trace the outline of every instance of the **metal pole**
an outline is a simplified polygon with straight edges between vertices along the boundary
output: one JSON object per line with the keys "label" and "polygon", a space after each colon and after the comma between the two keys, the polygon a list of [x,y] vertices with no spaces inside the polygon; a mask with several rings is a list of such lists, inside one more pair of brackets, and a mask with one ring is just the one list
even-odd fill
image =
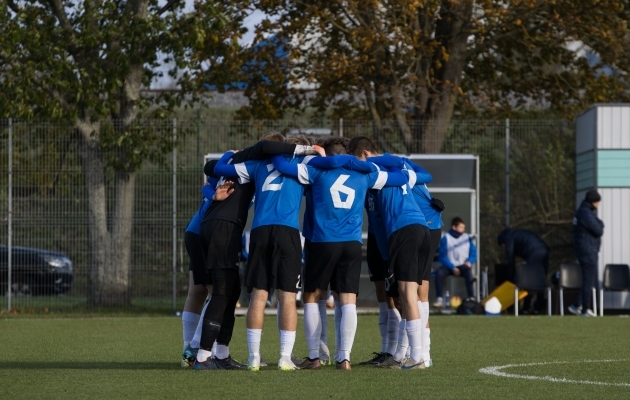
{"label": "metal pole", "polygon": [[176,282],[177,264],[177,151],[176,147],[177,135],[177,119],[173,118],[173,146],[172,160],[173,166],[172,189],[172,207],[173,211],[172,222],[172,282],[173,310],[176,311],[176,302],[177,298],[176,293],[177,286]]}
{"label": "metal pole", "polygon": [[505,121],[505,167],[506,191],[505,195],[506,199],[505,202],[505,206],[506,228],[510,226],[510,120],[508,117]]}
{"label": "metal pole", "polygon": [[344,136],[343,131],[343,118],[340,118],[339,121],[339,137],[343,137]]}
{"label": "metal pole", "polygon": [[8,273],[7,296],[8,302],[7,308],[10,313],[12,309],[12,295],[11,291],[12,281],[12,173],[13,175],[12,166],[12,119],[9,117],[8,124],[8,238],[7,242],[8,248]]}

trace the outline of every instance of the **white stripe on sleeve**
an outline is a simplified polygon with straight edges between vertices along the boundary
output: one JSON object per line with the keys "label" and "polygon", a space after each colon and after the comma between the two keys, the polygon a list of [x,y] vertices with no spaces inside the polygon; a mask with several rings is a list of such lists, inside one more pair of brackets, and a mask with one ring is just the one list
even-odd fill
{"label": "white stripe on sleeve", "polygon": [[250,177],[246,167],[244,163],[240,163],[234,165],[235,168],[239,178],[239,183],[244,184],[249,182],[250,181]]}
{"label": "white stripe on sleeve", "polygon": [[407,169],[408,175],[409,173],[409,178],[408,183],[411,188],[413,188],[414,187],[417,180],[417,176],[414,170],[412,169]]}
{"label": "white stripe on sleeve", "polygon": [[307,169],[306,165],[299,163],[301,164],[297,164],[298,170],[298,181],[302,184],[310,184],[309,179],[308,169]]}
{"label": "white stripe on sleeve", "polygon": [[378,175],[377,179],[375,183],[372,187],[374,189],[378,189],[378,190],[382,189],[385,185],[388,178],[388,173],[383,171],[378,171]]}
{"label": "white stripe on sleeve", "polygon": [[310,155],[309,156],[305,156],[302,161],[303,164],[307,164],[316,156]]}

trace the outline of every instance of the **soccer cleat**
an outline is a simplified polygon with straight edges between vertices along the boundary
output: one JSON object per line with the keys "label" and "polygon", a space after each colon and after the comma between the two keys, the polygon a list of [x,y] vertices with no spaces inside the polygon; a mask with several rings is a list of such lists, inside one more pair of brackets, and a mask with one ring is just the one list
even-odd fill
{"label": "soccer cleat", "polygon": [[337,362],[336,365],[336,369],[341,370],[351,370],[351,365],[349,361],[349,360],[346,359],[341,362]]}
{"label": "soccer cleat", "polygon": [[291,371],[301,369],[290,359],[280,358],[279,362],[278,363],[278,369],[284,371]]}
{"label": "soccer cleat", "polygon": [[408,358],[401,363],[401,368],[402,370],[421,369],[425,369],[425,363],[423,359],[422,359],[418,362],[414,362],[412,358]]}
{"label": "soccer cleat", "polygon": [[588,309],[586,311],[581,313],[580,316],[585,317],[595,317],[597,316],[592,310]]}
{"label": "soccer cleat", "polygon": [[320,359],[316,358],[317,359],[311,359],[307,357],[306,357],[303,362],[299,364],[299,369],[305,369],[320,370],[321,368],[321,364]]}
{"label": "soccer cleat", "polygon": [[250,360],[248,360],[247,369],[247,370],[252,371],[259,371],[260,369],[260,359],[254,358],[250,358]]}
{"label": "soccer cleat", "polygon": [[372,358],[366,361],[360,363],[357,365],[374,365],[379,363],[385,358],[384,355],[388,353],[378,353],[374,352],[372,353],[373,357]]}
{"label": "soccer cleat", "polygon": [[243,364],[239,363],[236,361],[230,356],[228,356],[228,357],[224,359],[214,358],[215,364],[220,368],[218,369],[231,370],[243,370],[247,367]]}
{"label": "soccer cleat", "polygon": [[266,362],[263,359],[261,355],[259,365],[261,367],[266,367],[268,366]]}
{"label": "soccer cleat", "polygon": [[[302,359],[299,358],[292,353],[291,354],[291,361],[297,366],[298,366],[302,363]],[[261,367],[262,365],[262,358],[261,360]]]}
{"label": "soccer cleat", "polygon": [[444,308],[444,303],[442,299],[443,298],[437,298],[437,300],[433,303],[433,307],[436,308]]}
{"label": "soccer cleat", "polygon": [[218,370],[222,369],[216,363],[214,358],[210,357],[205,361],[201,362],[197,360],[194,363],[193,369],[197,370]]}
{"label": "soccer cleat", "polygon": [[568,311],[573,314],[576,315],[580,315],[582,310],[582,307],[576,307],[575,305],[571,305],[568,307]]}
{"label": "soccer cleat", "polygon": [[433,364],[432,359],[428,359],[424,361],[425,368],[429,368],[433,366]]}
{"label": "soccer cleat", "polygon": [[195,363],[197,355],[198,349],[194,349],[188,344],[182,354],[182,359],[180,365],[184,368],[192,367]]}
{"label": "soccer cleat", "polygon": [[396,369],[401,369],[401,367],[405,359],[404,359],[400,361],[396,361],[392,355],[388,355],[380,364],[376,364],[376,366],[381,368]]}

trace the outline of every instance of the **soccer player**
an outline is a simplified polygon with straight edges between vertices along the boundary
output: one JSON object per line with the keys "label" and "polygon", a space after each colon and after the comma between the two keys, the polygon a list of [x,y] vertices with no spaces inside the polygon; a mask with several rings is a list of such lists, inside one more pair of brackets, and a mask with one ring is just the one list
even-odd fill
{"label": "soccer player", "polygon": [[[331,289],[339,294],[342,314],[339,328],[336,333],[340,338],[340,347],[336,353],[336,369],[350,370],[350,355],[357,325],[356,298],[358,291],[361,263],[361,235],[363,200],[368,189],[380,189],[387,185],[401,185],[407,181],[406,175],[402,173],[389,174],[383,171],[376,171],[366,174],[344,167],[331,170],[323,170],[303,164],[291,164],[281,157],[273,157],[274,166],[282,173],[298,178],[301,183],[311,185],[314,210],[311,241],[306,262],[304,285],[305,334],[310,355],[299,367],[305,369],[321,369],[321,363],[319,359],[321,326],[318,302],[330,283]],[[326,154],[345,154],[346,150],[340,138],[330,138],[325,145]]]}
{"label": "soccer player", "polygon": [[219,190],[218,198],[215,198],[217,178],[208,177],[207,182],[202,189],[202,202],[198,210],[191,219],[185,231],[185,241],[186,249],[190,259],[188,292],[182,315],[183,339],[183,351],[181,363],[181,367],[191,367],[196,359],[197,349],[190,346],[201,316],[201,312],[208,293],[208,286],[212,285],[211,275],[206,271],[201,241],[199,234],[201,219],[213,200],[220,201],[224,199],[221,195],[230,196],[229,184],[222,186]]}
{"label": "soccer player", "polygon": [[[211,298],[203,315],[201,332],[200,347],[194,369],[244,369],[244,366],[236,362],[230,357],[228,345],[231,339],[234,323],[234,310],[240,294],[239,263],[239,255],[242,244],[242,232],[255,189],[253,183],[243,183],[236,182],[232,185],[233,192],[225,201],[213,203],[205,213],[201,225],[201,232],[207,269],[212,271],[213,290]],[[276,132],[270,132],[262,137],[258,144],[234,155],[231,159],[233,163],[244,162],[251,158],[265,158],[270,154],[318,154],[313,148],[284,143],[284,137]],[[208,163],[204,168],[205,175],[213,175],[212,166]],[[218,347],[214,356],[210,359],[212,346],[216,340]],[[224,183],[226,179],[222,178],[219,182]]]}
{"label": "soccer player", "polygon": [[[411,165],[406,165],[410,181],[396,187],[388,187],[381,190],[377,196],[378,204],[383,217],[389,242],[388,249],[390,263],[389,268],[393,273],[400,295],[400,301],[402,312],[402,318],[399,328],[399,340],[396,352],[389,362],[382,362],[383,366],[387,365],[393,368],[412,369],[420,369],[425,368],[422,356],[422,335],[420,315],[418,304],[418,285],[422,284],[426,262],[430,249],[430,239],[426,220],[411,193],[411,189],[415,183],[416,177]],[[354,154],[357,158],[362,159],[376,155],[376,149],[373,143],[367,137],[354,137],[350,142],[348,148],[350,154]],[[404,342],[402,332],[404,328],[408,338],[410,350],[410,357],[405,357],[407,349]]]}

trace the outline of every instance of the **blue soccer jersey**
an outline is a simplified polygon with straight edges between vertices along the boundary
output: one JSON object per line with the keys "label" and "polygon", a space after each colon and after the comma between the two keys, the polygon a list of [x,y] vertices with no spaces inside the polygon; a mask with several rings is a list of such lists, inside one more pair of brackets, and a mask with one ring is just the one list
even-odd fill
{"label": "blue soccer jersey", "polygon": [[377,196],[379,209],[384,220],[386,232],[388,238],[396,231],[406,226],[414,224],[419,224],[427,226],[426,220],[415,199],[411,190],[416,181],[416,177],[415,173],[410,165],[405,162],[405,167],[409,176],[409,181],[401,186],[395,187],[386,187],[379,191]]}
{"label": "blue soccer jersey", "polygon": [[311,190],[313,198],[313,209],[314,215],[312,229],[312,242],[333,242],[356,241],[362,242],[361,233],[363,218],[363,203],[367,190],[371,188],[380,189],[384,186],[387,180],[387,173],[378,171],[365,174],[342,168],[330,170],[323,170],[300,164],[298,170],[299,182],[306,184],[311,184]]}
{"label": "blue soccer jersey", "polygon": [[372,190],[368,190],[366,197],[366,202],[365,206],[368,219],[368,232],[375,236],[379,252],[384,260],[388,260],[388,238],[385,231],[385,225],[381,214],[378,207],[377,191]]}
{"label": "blue soccer jersey", "polygon": [[215,191],[215,187],[218,181],[216,178],[207,178],[208,185],[206,185],[201,189],[202,197],[202,202],[198,210],[189,222],[185,231],[194,233],[199,234],[201,222],[206,211],[212,203],[212,199],[214,195]]}
{"label": "blue soccer jersey", "polygon": [[426,185],[427,184],[416,184],[412,189],[413,194],[416,201],[424,215],[427,222],[428,227],[432,230],[439,229],[444,225],[441,216],[442,213],[431,206],[431,201],[432,197]]}
{"label": "blue soccer jersey", "polygon": [[[267,225],[281,225],[299,229],[299,214],[304,188],[295,178],[283,175],[275,169],[270,160],[257,160],[234,165],[241,184],[254,180],[256,188],[254,208],[255,212],[251,229]],[[283,156],[295,163],[300,162],[302,157],[293,158],[289,156]]]}

